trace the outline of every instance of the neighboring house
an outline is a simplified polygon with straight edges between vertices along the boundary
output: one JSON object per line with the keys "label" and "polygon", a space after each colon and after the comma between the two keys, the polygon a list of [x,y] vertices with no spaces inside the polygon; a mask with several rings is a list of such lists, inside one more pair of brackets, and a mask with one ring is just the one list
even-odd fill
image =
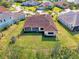
{"label": "neighboring house", "polygon": [[1,30],[8,27],[9,26],[13,24],[13,20],[9,19],[11,18],[9,17],[8,16],[4,14],[0,14],[0,30]]}
{"label": "neighboring house", "polygon": [[24,19],[25,19],[25,13],[24,15],[23,11],[18,11],[20,12],[5,12],[3,13],[9,17],[11,17],[11,20],[20,21]]}
{"label": "neighboring house", "polygon": [[0,6],[0,30],[1,30],[10,26],[16,22],[18,22],[25,18],[25,13],[24,15],[23,11],[17,12],[12,12],[8,10],[6,10],[8,9],[2,6]]}
{"label": "neighboring house", "polygon": [[78,31],[79,31],[79,11],[70,11],[66,13],[61,13],[58,18],[59,21],[68,28],[72,31],[75,31],[73,32]]}
{"label": "neighboring house", "polygon": [[53,3],[51,2],[45,2],[40,5],[46,7],[49,6],[53,6]]}
{"label": "neighboring house", "polygon": [[22,12],[10,12],[12,13],[7,13],[7,16],[8,14],[11,18],[11,20],[15,20],[13,21],[18,22],[24,19],[25,19],[25,14]]}
{"label": "neighboring house", "polygon": [[79,4],[79,0],[67,0],[67,2],[78,4]]}
{"label": "neighboring house", "polygon": [[3,6],[0,6],[0,13],[7,11],[9,10]]}
{"label": "neighboring house", "polygon": [[20,5],[27,6],[36,6],[40,4],[39,2],[29,0],[29,1],[24,2]]}
{"label": "neighboring house", "polygon": [[1,30],[10,26],[17,22],[18,22],[25,18],[25,14],[21,12],[13,12],[15,13],[11,12],[7,11],[7,12],[0,13],[0,30]]}
{"label": "neighboring house", "polygon": [[52,9],[53,7],[53,3],[51,2],[45,2],[41,4],[37,9],[38,10],[43,10]]}
{"label": "neighboring house", "polygon": [[24,25],[24,26],[23,30],[24,28],[24,32],[40,32],[44,33],[45,36],[56,36],[57,32],[57,29],[53,21],[52,22],[52,17],[51,16],[47,14],[42,14],[44,15],[34,15],[28,18]]}
{"label": "neighboring house", "polygon": [[55,6],[63,9],[67,9],[69,6],[70,5],[66,2],[55,2],[54,4]]}

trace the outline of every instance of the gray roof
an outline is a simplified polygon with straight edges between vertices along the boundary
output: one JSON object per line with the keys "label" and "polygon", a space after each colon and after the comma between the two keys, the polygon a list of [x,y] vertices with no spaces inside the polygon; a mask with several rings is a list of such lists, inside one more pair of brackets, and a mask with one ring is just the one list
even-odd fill
{"label": "gray roof", "polygon": [[33,1],[25,1],[27,2],[23,2],[22,5],[29,6],[36,6],[40,4],[39,2]]}
{"label": "gray roof", "polygon": [[61,20],[68,24],[75,26],[79,26],[79,11],[77,12],[69,11],[71,12],[69,12],[59,15],[59,20]]}

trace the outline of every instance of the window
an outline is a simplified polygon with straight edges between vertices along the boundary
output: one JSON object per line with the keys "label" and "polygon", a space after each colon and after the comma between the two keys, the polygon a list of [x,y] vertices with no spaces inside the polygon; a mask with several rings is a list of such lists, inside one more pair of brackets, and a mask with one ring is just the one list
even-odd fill
{"label": "window", "polygon": [[30,27],[26,27],[25,30],[27,31],[31,31],[31,28]]}
{"label": "window", "polygon": [[4,21],[6,21],[5,18]]}
{"label": "window", "polygon": [[33,31],[38,31],[40,29],[37,27],[32,28]]}
{"label": "window", "polygon": [[11,17],[10,18],[11,20]]}
{"label": "window", "polygon": [[40,28],[40,30],[44,30],[44,28]]}
{"label": "window", "polygon": [[0,20],[1,23],[3,21],[1,20]]}
{"label": "window", "polygon": [[79,26],[77,26],[76,29],[76,31],[79,31]]}
{"label": "window", "polygon": [[48,34],[55,34],[52,32],[48,32]]}

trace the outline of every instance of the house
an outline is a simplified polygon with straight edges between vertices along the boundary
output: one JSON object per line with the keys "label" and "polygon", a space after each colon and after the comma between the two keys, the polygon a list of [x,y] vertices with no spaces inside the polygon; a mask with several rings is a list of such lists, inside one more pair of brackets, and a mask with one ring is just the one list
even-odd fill
{"label": "house", "polygon": [[9,19],[11,18],[6,15],[7,14],[2,13],[4,14],[0,14],[0,31],[3,29],[8,27],[13,24],[13,20]]}
{"label": "house", "polygon": [[53,7],[53,3],[51,2],[45,2],[41,4],[37,9],[38,10],[43,10],[52,9]]}
{"label": "house", "polygon": [[0,6],[0,13],[7,11],[9,10],[3,6]]}
{"label": "house", "polygon": [[67,0],[67,2],[78,4],[79,4],[79,0]]}
{"label": "house", "polygon": [[14,22],[18,22],[24,19],[25,19],[25,14],[21,11],[17,12],[4,12],[4,14],[8,17],[10,17],[10,19],[16,21]]}
{"label": "house", "polygon": [[20,5],[25,6],[36,6],[40,4],[41,3],[31,0],[24,2]]}
{"label": "house", "polygon": [[45,2],[40,5],[46,7],[48,6],[52,6],[53,5],[52,2]]}
{"label": "house", "polygon": [[70,30],[76,32],[74,31],[79,31],[79,11],[70,11],[68,12],[67,12],[59,14],[58,20]]}
{"label": "house", "polygon": [[6,12],[0,13],[0,31],[3,29],[8,27],[14,24],[15,23],[20,21],[25,18],[25,14],[24,14],[21,12],[12,12],[8,11]]}
{"label": "house", "polygon": [[18,22],[25,19],[25,14],[22,12],[12,12],[10,15],[12,20],[15,20],[13,21]]}
{"label": "house", "polygon": [[53,4],[57,7],[58,7],[62,9],[66,9],[70,6],[69,5],[67,2],[63,2],[59,1],[61,2],[56,2]]}
{"label": "house", "polygon": [[26,22],[25,22],[23,30],[25,31],[23,32],[41,32],[46,36],[56,36],[57,32],[57,29],[53,21],[52,22],[52,17],[50,15],[46,14],[39,15],[38,13],[38,15],[34,15],[30,17],[29,16]]}

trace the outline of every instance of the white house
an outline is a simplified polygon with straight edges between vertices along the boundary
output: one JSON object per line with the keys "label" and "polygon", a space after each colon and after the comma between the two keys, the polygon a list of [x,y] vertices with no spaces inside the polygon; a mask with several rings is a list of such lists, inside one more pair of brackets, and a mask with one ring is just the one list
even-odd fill
{"label": "white house", "polygon": [[79,0],[67,0],[67,2],[78,4],[79,4]]}

